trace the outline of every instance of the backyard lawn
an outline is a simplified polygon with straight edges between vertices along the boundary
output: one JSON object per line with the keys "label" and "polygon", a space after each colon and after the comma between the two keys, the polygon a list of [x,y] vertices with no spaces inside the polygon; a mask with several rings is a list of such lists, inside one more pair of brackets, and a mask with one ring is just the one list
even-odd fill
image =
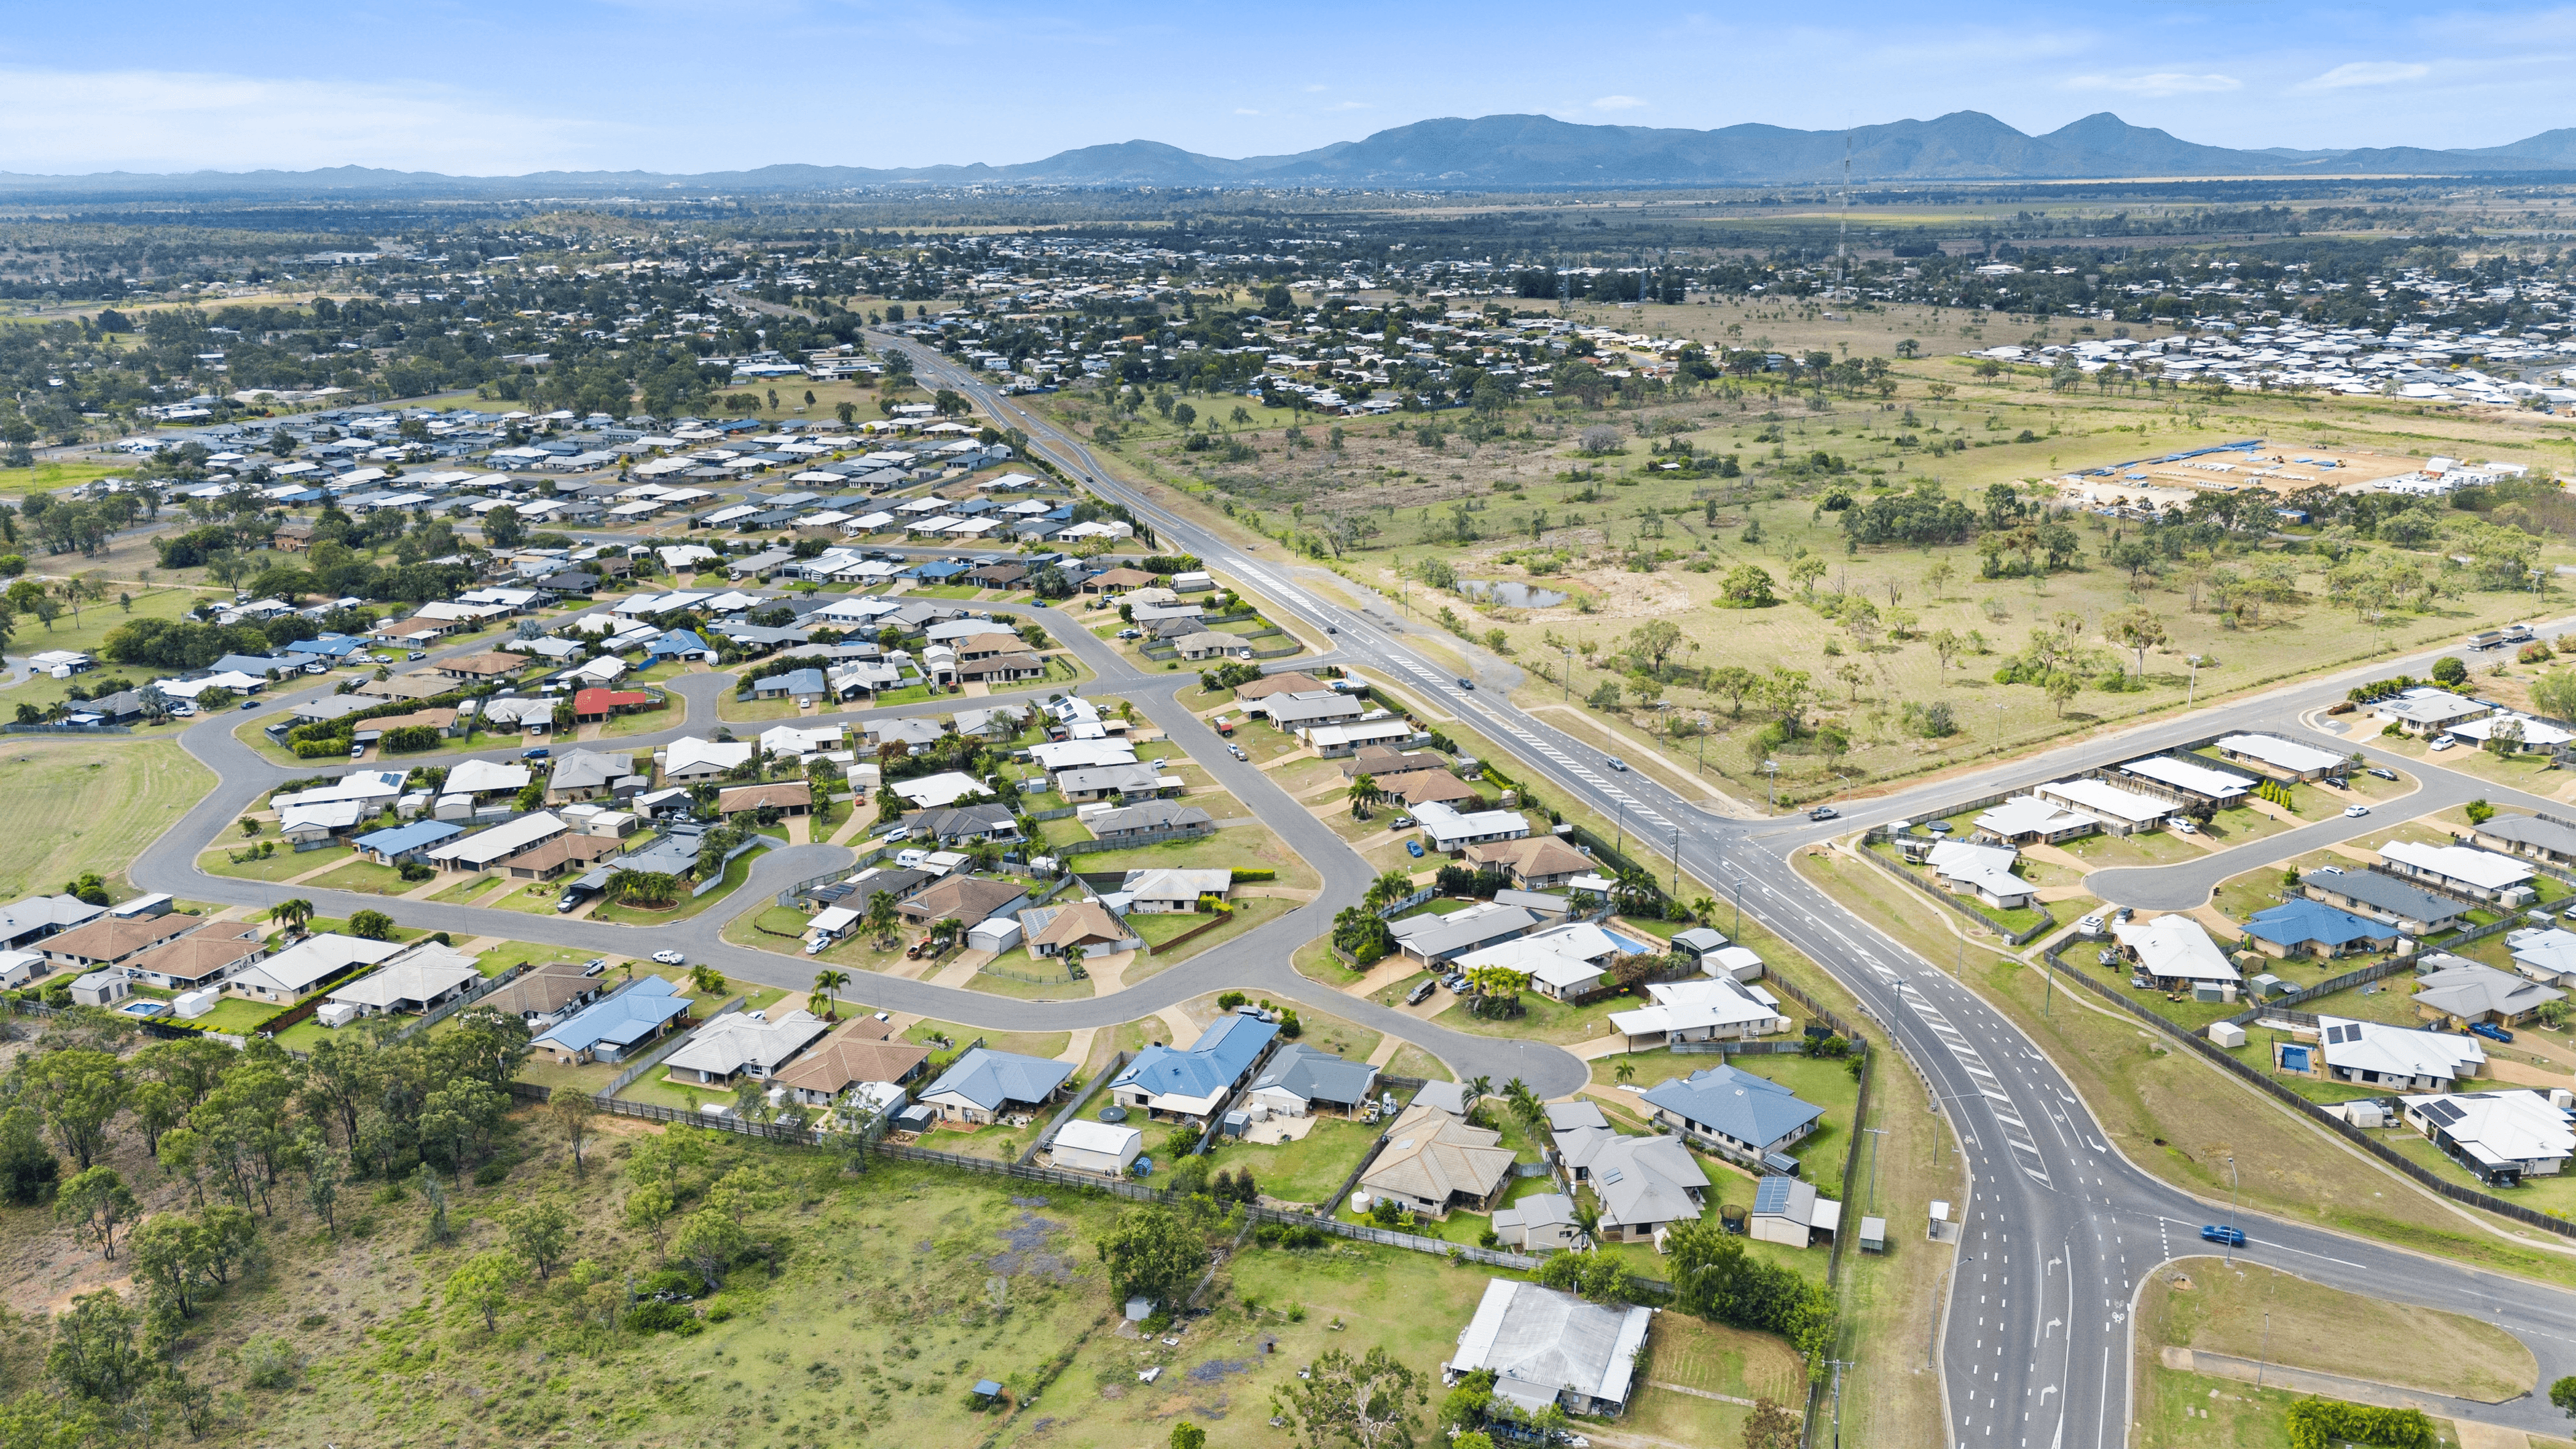
{"label": "backyard lawn", "polygon": [[1251,1170],[1261,1191],[1284,1202],[1314,1205],[1326,1203],[1350,1174],[1382,1128],[1350,1119],[1327,1117],[1318,1119],[1303,1139],[1278,1145],[1254,1145],[1234,1140],[1208,1153],[1211,1170]]}

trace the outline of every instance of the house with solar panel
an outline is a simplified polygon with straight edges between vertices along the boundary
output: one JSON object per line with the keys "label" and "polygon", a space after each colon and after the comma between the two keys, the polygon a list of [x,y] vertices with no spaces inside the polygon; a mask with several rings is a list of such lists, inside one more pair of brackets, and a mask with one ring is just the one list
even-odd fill
{"label": "house with solar panel", "polygon": [[2571,1111],[2552,1100],[2568,1095],[2563,1091],[2547,1095],[2528,1089],[2459,1094],[2443,1093],[2407,1098],[2402,1105],[2405,1120],[2446,1154],[2493,1186],[2515,1186],[2525,1177],[2559,1175],[2576,1149],[2576,1123],[2571,1123]]}
{"label": "house with solar panel", "polygon": [[2397,1092],[2434,1092],[2450,1090],[2459,1082],[2482,1074],[2486,1057],[2476,1037],[2319,1015],[2315,1042],[2276,1038],[2273,1044],[2275,1067],[2281,1072],[2358,1085],[2384,1087]]}

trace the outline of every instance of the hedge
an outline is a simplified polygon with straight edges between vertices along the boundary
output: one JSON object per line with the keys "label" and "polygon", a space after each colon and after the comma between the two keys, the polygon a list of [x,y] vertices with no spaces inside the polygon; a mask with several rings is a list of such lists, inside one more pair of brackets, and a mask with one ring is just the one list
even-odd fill
{"label": "hedge", "polygon": [[2376,1407],[2310,1398],[2294,1403],[2288,1411],[2288,1437],[2293,1449],[2331,1449],[2339,1443],[2380,1446],[2390,1449],[2434,1449],[2435,1435],[2431,1421],[2421,1410]]}
{"label": "hedge", "polygon": [[1251,882],[1268,882],[1277,880],[1276,869],[1262,868],[1251,869],[1237,868],[1231,872],[1231,881],[1236,884]]}

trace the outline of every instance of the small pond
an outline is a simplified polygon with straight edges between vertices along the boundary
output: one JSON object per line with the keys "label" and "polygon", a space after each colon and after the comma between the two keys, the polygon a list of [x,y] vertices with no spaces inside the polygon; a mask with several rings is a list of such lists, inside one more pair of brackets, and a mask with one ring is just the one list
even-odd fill
{"label": "small pond", "polygon": [[1499,582],[1480,580],[1466,580],[1459,584],[1460,592],[1477,600],[1517,608],[1548,608],[1564,603],[1569,596],[1565,593],[1520,582]]}

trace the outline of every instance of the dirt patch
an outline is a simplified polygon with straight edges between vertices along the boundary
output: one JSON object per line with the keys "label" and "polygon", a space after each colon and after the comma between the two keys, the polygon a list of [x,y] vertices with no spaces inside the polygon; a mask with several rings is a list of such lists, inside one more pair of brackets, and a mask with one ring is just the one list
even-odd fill
{"label": "dirt patch", "polygon": [[[1074,1276],[1072,1264],[1051,1249],[1057,1239],[1070,1231],[1068,1225],[1041,1218],[1024,1207],[1018,1220],[999,1233],[1007,1248],[986,1260],[986,1266],[1005,1278],[1033,1276],[1059,1284],[1070,1282]],[[1014,1203],[1043,1200],[1013,1199]]]}

